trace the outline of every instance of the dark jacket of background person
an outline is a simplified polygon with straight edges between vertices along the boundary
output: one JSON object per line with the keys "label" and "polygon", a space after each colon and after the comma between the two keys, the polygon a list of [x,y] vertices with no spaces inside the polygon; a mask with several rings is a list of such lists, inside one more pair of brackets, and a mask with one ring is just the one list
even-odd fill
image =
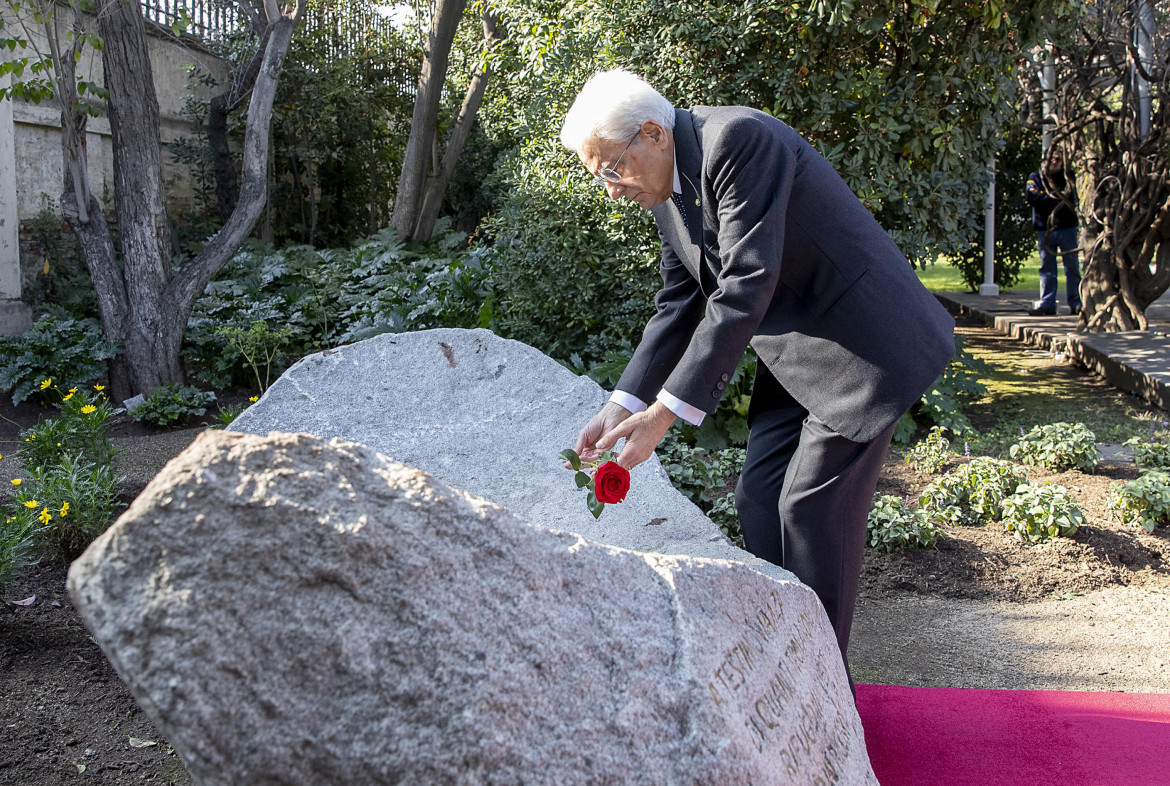
{"label": "dark jacket of background person", "polygon": [[1075,174],[1066,179],[1066,169],[1048,177],[1039,171],[1032,171],[1028,177],[1025,194],[1028,202],[1032,207],[1032,227],[1039,232],[1077,227],[1077,218],[1075,210],[1060,199],[1059,195],[1068,192],[1075,192]]}
{"label": "dark jacket of background person", "polygon": [[707,413],[713,412],[749,340],[764,365],[797,402],[840,435],[856,442],[871,442],[892,425],[937,378],[953,354],[953,318],[922,285],[908,261],[829,163],[791,128],[768,114],[741,107],[699,107],[676,111],[675,152],[688,226],[671,200],[652,208],[661,237],[663,286],[642,340],[616,388],[651,402],[662,388]]}

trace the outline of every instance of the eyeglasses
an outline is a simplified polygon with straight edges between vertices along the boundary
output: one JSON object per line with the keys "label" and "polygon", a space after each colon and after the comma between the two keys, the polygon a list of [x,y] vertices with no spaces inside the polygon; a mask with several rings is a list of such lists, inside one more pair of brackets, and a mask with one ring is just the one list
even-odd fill
{"label": "eyeglasses", "polygon": [[642,130],[639,128],[619,157],[612,167],[603,168],[593,176],[598,184],[605,188],[607,183],[612,184],[620,183],[622,180],[622,176],[616,169],[627,151]]}

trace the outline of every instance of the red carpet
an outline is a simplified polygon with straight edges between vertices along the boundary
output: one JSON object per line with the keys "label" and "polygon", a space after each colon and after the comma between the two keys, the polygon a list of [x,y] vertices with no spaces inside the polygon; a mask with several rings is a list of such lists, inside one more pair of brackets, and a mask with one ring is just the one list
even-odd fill
{"label": "red carpet", "polygon": [[873,768],[882,786],[1170,786],[1170,694],[1141,694],[1088,692],[934,689],[877,685],[857,685],[858,707]]}

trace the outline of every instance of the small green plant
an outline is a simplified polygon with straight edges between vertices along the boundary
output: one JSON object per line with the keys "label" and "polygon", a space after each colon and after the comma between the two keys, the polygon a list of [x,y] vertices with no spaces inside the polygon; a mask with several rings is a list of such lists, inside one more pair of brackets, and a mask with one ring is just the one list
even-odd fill
{"label": "small green plant", "polygon": [[1170,471],[1153,470],[1145,473],[1135,480],[1122,484],[1117,483],[1111,484],[1106,510],[1117,520],[1135,526],[1141,526],[1150,533],[1159,525],[1170,523]]}
{"label": "small green plant", "polygon": [[118,480],[111,466],[92,464],[79,455],[65,454],[57,463],[29,468],[29,478],[23,479],[8,507],[8,515],[20,529],[35,533],[38,540],[54,547],[66,558],[73,558],[107,528],[116,498]]}
{"label": "small green plant", "polygon": [[[216,330],[216,334],[222,337],[242,356],[255,377],[256,383],[261,391],[266,391],[269,385],[274,363],[282,348],[289,340],[293,333],[291,327],[272,329],[266,320],[255,320],[247,329],[234,325],[224,326]],[[265,375],[261,379],[261,368]]]}
{"label": "small green plant", "polygon": [[1021,485],[1014,494],[1004,500],[1002,506],[1002,521],[1006,531],[1013,532],[1017,539],[1025,542],[1036,543],[1052,537],[1072,537],[1086,522],[1084,514],[1064,487],[1046,482]]}
{"label": "small green plant", "polygon": [[99,465],[109,465],[117,453],[108,437],[109,421],[123,410],[113,407],[102,391],[104,387],[96,384],[93,389],[74,387],[62,394],[50,379],[41,382],[42,390],[61,396],[58,405],[60,415],[43,421],[21,432],[21,457],[25,467],[44,467],[59,462],[66,455],[83,456],[87,462]]}
{"label": "small green plant", "polygon": [[11,391],[13,404],[18,404],[31,397],[38,397],[46,404],[54,402],[43,380],[55,380],[63,387],[79,386],[94,381],[107,372],[105,361],[114,357],[120,350],[117,344],[104,340],[99,323],[94,320],[82,320],[46,314],[22,335],[0,338],[0,389]]}
{"label": "small green plant", "polygon": [[1170,470],[1170,444],[1148,440],[1138,437],[1134,437],[1121,444],[1132,448],[1135,464],[1142,469],[1161,470]]}
{"label": "small green plant", "polygon": [[[734,486],[742,470],[747,451],[741,448],[726,448],[712,453],[703,448],[689,446],[673,433],[668,433],[656,451],[673,485],[706,513],[731,540],[743,539],[734,502]],[[732,491],[718,493],[730,487]]]}
{"label": "small green plant", "polygon": [[4,522],[0,527],[0,589],[4,586],[18,570],[36,562],[32,557],[35,530],[29,517],[15,517],[6,511],[4,515]]}
{"label": "small green plant", "polygon": [[131,410],[130,414],[135,420],[167,428],[188,423],[191,419],[204,415],[208,406],[214,399],[214,395],[189,386],[173,383],[154,388],[144,402]]}
{"label": "small green plant", "polygon": [[873,548],[888,552],[907,547],[933,548],[942,532],[921,510],[912,508],[897,496],[884,495],[878,499],[867,518],[868,545]]}
{"label": "small green plant", "polygon": [[936,474],[942,470],[950,459],[950,440],[944,436],[946,429],[940,426],[933,426],[926,437],[911,448],[907,453],[905,462],[917,471],[924,474]]}
{"label": "small green plant", "polygon": [[1075,468],[1089,474],[1095,470],[1098,460],[1095,434],[1082,423],[1054,423],[1034,427],[1009,449],[1010,456],[1024,464],[1043,466],[1057,472]]}
{"label": "small green plant", "polygon": [[920,505],[931,520],[951,525],[978,526],[999,519],[1001,502],[1028,479],[1023,470],[1013,463],[988,457],[977,457],[957,469],[938,478],[925,488],[920,497]]}
{"label": "small green plant", "polygon": [[225,406],[220,405],[217,411],[212,417],[215,422],[209,424],[213,428],[224,428],[232,422],[246,409],[246,405],[242,404],[234,404]]}

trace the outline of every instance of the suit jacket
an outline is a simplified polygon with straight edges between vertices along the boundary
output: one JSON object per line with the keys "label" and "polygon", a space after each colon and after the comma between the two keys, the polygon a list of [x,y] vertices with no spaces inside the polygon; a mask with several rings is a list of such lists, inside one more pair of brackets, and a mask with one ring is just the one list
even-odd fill
{"label": "suit jacket", "polygon": [[662,388],[702,411],[714,412],[733,371],[749,342],[767,368],[796,401],[839,434],[857,442],[870,442],[897,420],[940,374],[953,354],[953,318],[921,284],[908,261],[827,161],[792,129],[769,115],[743,107],[699,107],[676,111],[673,143],[690,230],[671,200],[652,209],[661,239],[661,289],[656,297],[656,311],[616,388],[651,402]]}

